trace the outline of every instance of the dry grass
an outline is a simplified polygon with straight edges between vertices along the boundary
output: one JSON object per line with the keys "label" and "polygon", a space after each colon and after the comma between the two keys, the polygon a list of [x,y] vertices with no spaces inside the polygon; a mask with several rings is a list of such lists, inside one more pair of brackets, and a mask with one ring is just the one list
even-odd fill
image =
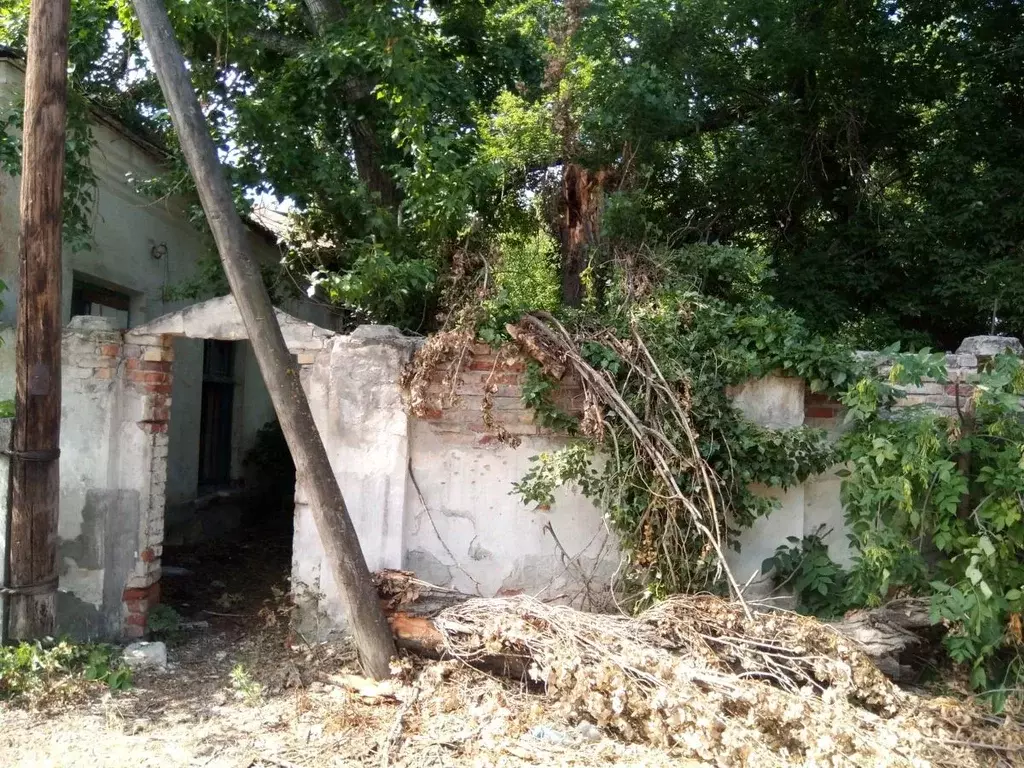
{"label": "dry grass", "polygon": [[[239,641],[212,630],[171,651],[175,665],[165,673],[140,674],[134,689],[124,694],[96,696],[68,707],[43,712],[0,706],[0,751],[3,766],[271,768],[347,766],[649,766],[751,766],[1018,765],[1024,763],[1022,728],[1013,718],[997,719],[967,701],[911,694],[892,685],[847,640],[812,619],[777,613],[746,618],[741,608],[708,596],[671,599],[635,619],[588,614],[519,597],[496,600],[472,600],[444,612],[436,621],[446,637],[451,658],[437,663],[408,658],[396,666],[394,679],[378,684],[359,676],[352,650],[345,644],[285,644],[285,626],[270,627]],[[532,679],[517,681],[488,676],[469,665],[480,656],[499,653],[525,658]],[[243,690],[231,670],[242,666],[259,688]],[[581,722],[600,725],[599,740],[591,741],[579,732]]]}
{"label": "dry grass", "polygon": [[[32,710],[0,704],[0,764],[7,768],[169,768],[173,767],[236,768],[322,768],[342,766],[574,766],[674,766],[682,764],[671,754],[650,745],[628,744],[607,737],[594,744],[577,737],[559,702],[530,692],[526,684],[487,676],[458,661],[432,662],[410,659],[402,663],[393,682],[379,687],[359,677],[352,650],[345,644],[306,645],[284,648],[283,633],[268,631],[238,642],[216,632],[195,637],[170,653],[175,665],[164,673],[140,673],[132,690],[117,695],[96,693],[71,705]],[[239,689],[231,673],[239,663],[262,689],[257,694]],[[555,738],[536,739],[529,734],[536,725],[550,728]]]}

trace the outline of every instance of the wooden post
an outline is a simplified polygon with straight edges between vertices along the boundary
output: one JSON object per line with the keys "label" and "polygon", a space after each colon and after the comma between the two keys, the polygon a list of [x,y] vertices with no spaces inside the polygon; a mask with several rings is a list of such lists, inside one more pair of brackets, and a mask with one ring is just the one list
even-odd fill
{"label": "wooden post", "polygon": [[61,292],[62,210],[67,99],[69,0],[33,0],[30,8],[25,95],[20,212],[20,285],[17,311],[15,420],[12,439],[11,494],[8,587],[10,597],[9,636],[13,639],[39,638],[54,634],[56,610],[58,505],[59,501],[59,445],[61,410]]}
{"label": "wooden post", "polygon": [[298,369],[286,346],[268,294],[256,264],[247,251],[245,229],[237,211],[186,68],[185,62],[162,0],[132,0],[183,151],[198,192],[264,380],[295,463],[298,481],[307,490],[314,518],[345,609],[363,667],[367,673],[380,680],[390,675],[389,663],[396,650],[355,532],[299,379]]}

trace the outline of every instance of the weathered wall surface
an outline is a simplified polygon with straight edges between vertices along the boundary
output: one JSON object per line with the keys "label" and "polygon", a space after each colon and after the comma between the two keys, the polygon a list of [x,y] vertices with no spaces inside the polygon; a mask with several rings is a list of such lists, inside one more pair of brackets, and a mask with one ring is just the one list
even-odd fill
{"label": "weathered wall surface", "polygon": [[[582,497],[568,492],[560,495],[550,509],[528,508],[511,490],[529,467],[529,456],[559,447],[563,441],[537,426],[518,398],[523,362],[514,360],[495,372],[496,361],[488,347],[475,347],[457,390],[460,402],[451,408],[439,408],[424,420],[409,417],[402,402],[399,379],[416,345],[391,329],[362,327],[350,336],[336,337],[305,368],[303,380],[370,568],[404,568],[431,582],[482,595],[525,593],[591,606],[608,602],[610,577],[619,562],[618,550],[605,528],[601,513]],[[300,487],[297,495],[292,582],[300,596],[300,629],[320,637],[344,625],[344,617],[307,501]],[[522,443],[517,448],[500,443],[484,424],[480,406],[488,380],[495,384],[493,417]]]}
{"label": "weathered wall surface", "polygon": [[167,424],[170,415],[172,351],[169,338],[123,335],[103,318],[76,318],[65,333],[62,348],[62,399],[60,516],[58,529],[60,574],[58,617],[60,632],[88,639],[142,634],[149,606],[158,600],[159,560],[161,553],[168,445]]}
{"label": "weathered wall surface", "polygon": [[[485,596],[520,592],[597,609],[609,607],[611,578],[621,562],[617,544],[596,508],[576,493],[562,491],[551,506],[525,506],[512,491],[536,453],[561,447],[563,439],[538,426],[520,401],[525,362],[514,357],[497,358],[486,345],[470,349],[451,402],[425,408],[423,418],[412,418],[402,401],[400,379],[418,343],[384,327],[364,327],[345,337],[280,312],[278,318],[299,371],[370,568],[405,568],[430,581]],[[149,610],[159,601],[160,564],[164,535],[176,338],[244,339],[245,333],[235,302],[227,296],[182,310],[122,334],[103,318],[76,318],[64,334],[59,609],[61,631],[87,638],[142,635]],[[822,524],[834,530],[833,556],[843,528],[837,476],[831,471],[795,489],[762,491],[779,499],[778,509],[741,537],[742,551],[729,560],[736,577],[751,584],[751,595],[766,591],[759,564],[787,537],[815,533]],[[298,597],[300,630],[319,638],[344,628],[345,619],[301,483],[296,494],[292,579]],[[753,421],[780,429],[807,424],[838,432],[843,414],[839,404],[809,393],[801,379],[770,377],[746,384],[732,393],[739,408]],[[955,413],[957,398],[970,397],[970,376],[1008,342],[978,339],[948,359],[952,385],[928,381],[910,391],[901,406],[921,404]],[[567,378],[555,397],[565,409],[577,411],[582,392]],[[0,523],[7,508],[0,502]]]}
{"label": "weathered wall surface", "polygon": [[[163,171],[157,150],[132,138],[112,124],[97,121],[92,125],[95,144],[89,159],[97,180],[93,210],[91,249],[75,252],[66,247],[63,257],[63,303],[65,320],[70,320],[73,281],[77,277],[130,295],[130,322],[133,327],[184,306],[187,302],[167,301],[167,290],[193,277],[199,260],[210,252],[210,245],[191,227],[181,201],[171,198],[152,200],[138,194],[129,179],[157,178]],[[167,485],[173,503],[182,503],[195,498],[198,478],[198,441],[201,404],[203,341],[193,338],[175,342],[176,367],[170,440],[171,470]],[[19,283],[17,250],[19,179],[0,173],[0,279],[7,287],[0,294],[0,401],[14,396],[14,324]],[[0,60],[0,112],[19,103],[24,75],[15,61]],[[243,416],[248,423],[266,415],[266,397],[258,397],[263,381],[257,376],[247,389],[246,406],[256,410]],[[275,245],[262,235],[250,231],[250,247],[263,262],[274,263],[281,257]],[[297,302],[288,310],[324,319],[322,310]],[[253,430],[243,428],[240,452],[250,447],[244,440]]]}

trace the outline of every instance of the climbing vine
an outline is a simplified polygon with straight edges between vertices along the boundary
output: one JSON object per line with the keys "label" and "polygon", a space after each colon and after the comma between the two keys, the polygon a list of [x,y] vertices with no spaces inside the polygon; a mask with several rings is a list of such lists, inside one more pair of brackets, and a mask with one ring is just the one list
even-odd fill
{"label": "climbing vine", "polygon": [[[556,487],[572,484],[598,504],[621,538],[629,559],[628,585],[641,600],[672,592],[737,587],[725,565],[724,550],[737,544],[738,532],[774,509],[774,502],[750,486],[789,487],[833,465],[838,456],[821,431],[807,428],[769,429],[750,422],[731,404],[729,389],[772,372],[808,378],[816,390],[833,391],[855,376],[859,366],[851,353],[811,334],[796,316],[777,307],[759,290],[765,273],[756,256],[740,249],[696,246],[635,255],[604,270],[602,305],[551,313],[522,310],[500,289],[481,302],[477,295],[472,312],[457,314],[456,328],[435,336],[424,345],[407,380],[416,404],[439,366],[449,386],[460,370],[461,351],[477,334],[496,346],[511,345],[529,361],[522,390],[523,403],[535,411],[538,421],[572,437],[566,448],[541,454],[514,490],[529,504],[551,504]],[[553,401],[559,384],[571,376],[583,386],[582,409],[569,414]]]}
{"label": "climbing vine", "polygon": [[[847,524],[856,553],[848,578],[845,598],[851,605],[876,604],[901,591],[931,595],[933,621],[948,625],[945,646],[952,660],[969,665],[973,687],[985,691],[997,706],[1024,684],[1024,500],[1024,369],[1019,358],[1007,352],[995,358],[977,375],[951,384],[943,356],[924,353],[896,356],[886,377],[861,378],[844,397],[853,426],[841,443],[851,465],[842,492]],[[907,384],[919,384],[924,375],[946,384],[956,393],[956,414],[946,415],[921,406],[903,410],[894,419],[889,408]]]}

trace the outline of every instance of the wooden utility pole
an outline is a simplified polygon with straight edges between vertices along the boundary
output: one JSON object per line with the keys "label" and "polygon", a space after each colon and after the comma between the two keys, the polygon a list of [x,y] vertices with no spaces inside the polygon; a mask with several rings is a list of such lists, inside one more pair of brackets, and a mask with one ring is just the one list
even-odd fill
{"label": "wooden utility pole", "polygon": [[189,169],[194,179],[232,291],[295,464],[298,482],[306,489],[323,546],[344,605],[362,665],[367,673],[380,680],[390,675],[389,663],[395,652],[394,640],[380,605],[357,536],[299,380],[298,370],[288,350],[257,266],[247,250],[245,228],[237,212],[171,24],[162,0],[132,0]]}
{"label": "wooden utility pole", "polygon": [[61,411],[61,292],[62,212],[67,96],[69,0],[31,0],[25,85],[19,243],[20,283],[17,311],[15,421],[12,434],[11,467],[11,493],[8,586],[4,591],[10,597],[9,636],[14,639],[39,638],[54,634],[57,579],[57,534],[59,491],[59,446]]}

